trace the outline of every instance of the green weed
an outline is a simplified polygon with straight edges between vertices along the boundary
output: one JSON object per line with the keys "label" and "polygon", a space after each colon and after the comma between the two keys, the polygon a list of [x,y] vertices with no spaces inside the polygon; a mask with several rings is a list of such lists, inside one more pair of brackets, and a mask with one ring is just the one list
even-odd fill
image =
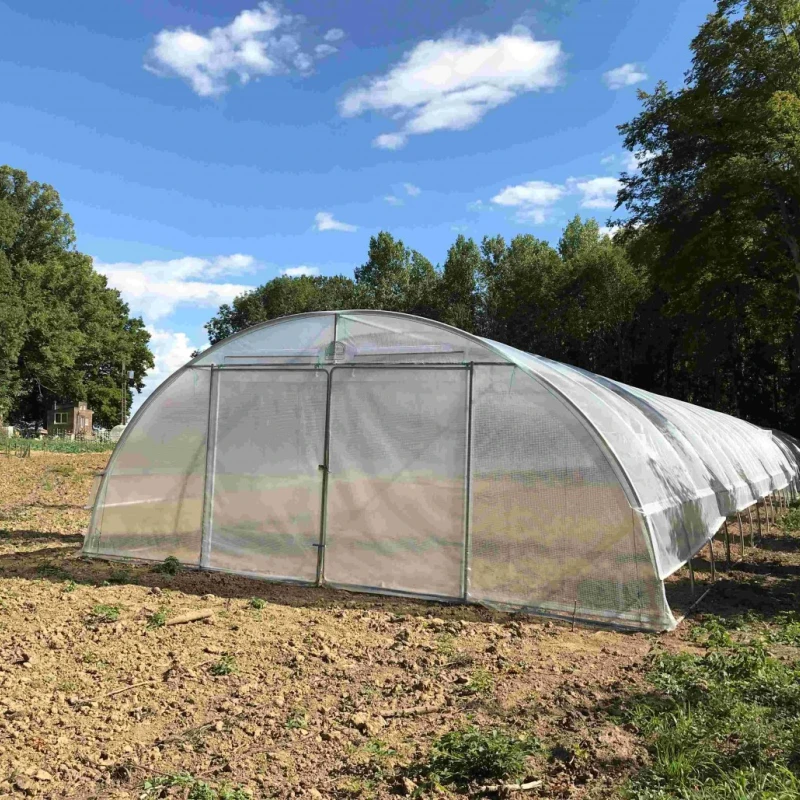
{"label": "green weed", "polygon": [[147,626],[148,629],[154,629],[164,626],[168,618],[169,610],[165,607],[163,607],[148,617]]}
{"label": "green weed", "polygon": [[152,568],[152,572],[169,575],[176,575],[180,570],[180,561],[174,556],[168,556],[162,563],[156,565]]}
{"label": "green weed", "polygon": [[789,510],[780,521],[780,525],[784,530],[792,532],[800,531],[800,507],[794,507]]}
{"label": "green weed", "polygon": [[[144,793],[140,796],[141,800],[160,800],[164,798],[179,796],[184,797],[188,800],[251,800],[252,796],[249,792],[239,787],[232,788],[224,786],[214,787],[196,778],[189,773],[180,772],[170,775],[160,775],[146,779],[143,784]],[[176,795],[175,789],[182,789],[189,791]]]}
{"label": "green weed", "polygon": [[466,686],[467,691],[474,694],[488,694],[494,687],[494,677],[486,670],[482,668],[478,668],[472,674]]}
{"label": "green weed", "polygon": [[238,666],[235,657],[229,654],[224,654],[218,661],[211,665],[210,670],[211,673],[216,676],[223,676],[238,672]]}
{"label": "green weed", "polygon": [[261,610],[266,607],[267,603],[264,599],[256,597],[252,597],[249,601],[249,608],[256,610]]}
{"label": "green weed", "polygon": [[525,776],[527,757],[538,749],[538,742],[533,738],[516,735],[497,729],[487,731],[472,726],[447,733],[435,740],[427,758],[411,767],[408,774],[420,781],[425,788],[435,790],[450,787],[465,791],[471,784],[510,780],[517,780]]}
{"label": "green weed", "polygon": [[307,710],[301,707],[298,707],[292,711],[285,724],[286,729],[305,729],[308,724]]}
{"label": "green weed", "polygon": [[116,622],[119,618],[121,610],[120,606],[115,606],[103,604],[99,604],[94,606],[89,618],[89,624],[107,623]]}

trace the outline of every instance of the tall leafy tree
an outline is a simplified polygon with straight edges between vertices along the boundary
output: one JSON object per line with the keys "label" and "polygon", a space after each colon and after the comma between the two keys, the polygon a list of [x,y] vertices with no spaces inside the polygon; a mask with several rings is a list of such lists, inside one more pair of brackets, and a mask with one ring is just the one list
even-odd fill
{"label": "tall leafy tree", "polygon": [[472,333],[477,331],[479,323],[480,305],[478,290],[481,271],[481,250],[472,239],[467,239],[460,234],[449,250],[444,264],[441,281],[441,304],[443,321]]}
{"label": "tall leafy tree", "polygon": [[668,364],[671,386],[688,399],[709,403],[767,424],[791,425],[800,415],[800,71],[800,0],[718,0],[715,13],[710,15],[691,44],[693,60],[683,87],[672,92],[661,82],[652,94],[641,93],[643,112],[621,128],[627,148],[641,157],[641,169],[623,177],[619,201],[630,213],[625,232],[635,259],[650,263],[656,283],[667,296],[664,311],[683,322]]}
{"label": "tall leafy tree", "polygon": [[[132,318],[118,292],[107,287],[106,279],[94,270],[91,259],[75,250],[73,224],[63,209],[57,192],[51,186],[30,181],[24,172],[6,166],[0,167],[0,412],[14,419],[41,421],[52,402],[85,400],[94,408],[96,422],[109,426],[119,421],[123,391],[130,406],[132,388],[141,388],[144,375],[154,362],[148,347],[149,336],[140,318]],[[129,386],[122,364],[134,373],[133,387]]]}

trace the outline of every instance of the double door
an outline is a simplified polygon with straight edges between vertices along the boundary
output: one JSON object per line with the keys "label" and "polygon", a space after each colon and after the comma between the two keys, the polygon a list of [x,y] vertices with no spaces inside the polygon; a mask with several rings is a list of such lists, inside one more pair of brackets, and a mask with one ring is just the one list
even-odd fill
{"label": "double door", "polygon": [[204,533],[203,566],[271,578],[444,597],[459,597],[463,592],[467,430],[468,370],[462,367],[346,367],[326,369],[223,369],[215,374],[216,386],[209,448],[213,482]]}

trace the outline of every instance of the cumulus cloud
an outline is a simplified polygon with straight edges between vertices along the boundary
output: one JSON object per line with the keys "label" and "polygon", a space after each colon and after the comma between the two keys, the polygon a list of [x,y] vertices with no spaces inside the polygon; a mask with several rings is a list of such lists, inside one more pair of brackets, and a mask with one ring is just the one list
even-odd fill
{"label": "cumulus cloud", "polygon": [[373,143],[377,148],[394,149],[402,148],[409,136],[444,130],[464,130],[478,123],[488,111],[511,101],[520,94],[553,88],[560,82],[560,67],[563,57],[560,41],[535,41],[526,28],[517,27],[509,34],[503,34],[491,39],[475,33],[463,32],[420,42],[385,74],[370,79],[362,86],[347,93],[339,104],[343,116],[356,116],[369,111],[378,111],[403,122],[400,131],[378,135]]}
{"label": "cumulus cloud", "polygon": [[421,189],[413,184],[409,183],[405,183],[404,188],[406,192],[409,196],[417,196],[421,193]]}
{"label": "cumulus cloud", "polygon": [[529,221],[539,224],[546,222],[550,215],[551,208],[567,193],[567,187],[543,181],[532,181],[514,186],[508,186],[492,198],[492,202],[498,205],[517,208],[517,219],[521,221]]}
{"label": "cumulus cloud", "polygon": [[607,237],[613,238],[620,230],[620,226],[601,226],[598,232],[600,238]]}
{"label": "cumulus cloud", "polygon": [[302,265],[301,266],[293,267],[281,270],[281,275],[289,277],[312,276],[319,276],[320,272],[319,268]]}
{"label": "cumulus cloud", "polygon": [[[219,96],[228,90],[236,78],[242,85],[255,78],[296,71],[307,74],[313,67],[314,57],[301,47],[302,18],[281,13],[270,2],[260,2],[256,8],[243,10],[228,25],[215,27],[204,33],[185,27],[163,30],[157,33],[145,62],[146,69],[159,75],[181,77],[199,96]],[[322,58],[337,50],[327,43],[314,48],[314,56]]]}
{"label": "cumulus cloud", "polygon": [[226,276],[241,275],[252,271],[258,263],[251,255],[235,254],[212,258],[187,257],[161,261],[153,260],[136,263],[130,262],[106,263],[95,261],[95,268],[106,276],[110,286],[119,290],[134,314],[141,315],[147,322],[154,322],[171,314],[178,306],[186,304],[214,309],[253,287],[237,283],[216,281]]}
{"label": "cumulus cloud", "polygon": [[339,28],[332,28],[326,32],[323,38],[327,42],[335,42],[341,40],[345,34],[343,30]]}
{"label": "cumulus cloud", "polygon": [[582,208],[613,208],[616,203],[617,193],[622,185],[618,179],[611,177],[599,177],[585,180],[575,179],[569,179],[568,184],[574,185],[575,189],[582,195],[581,204]]}
{"label": "cumulus cloud", "polygon": [[609,70],[603,74],[603,78],[609,89],[616,90],[627,87],[646,80],[648,76],[640,66],[634,63],[626,63],[619,67]]}
{"label": "cumulus cloud", "polygon": [[318,212],[315,217],[315,226],[317,231],[332,231],[353,232],[357,230],[357,226],[336,220],[330,212]]}

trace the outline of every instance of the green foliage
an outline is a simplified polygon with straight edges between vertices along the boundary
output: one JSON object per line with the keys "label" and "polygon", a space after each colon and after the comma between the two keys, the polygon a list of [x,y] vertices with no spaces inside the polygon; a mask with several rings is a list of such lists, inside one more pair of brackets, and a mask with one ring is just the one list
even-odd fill
{"label": "green foliage", "polygon": [[42,577],[58,580],[70,580],[72,576],[69,572],[62,567],[51,563],[52,562],[44,562],[37,567],[37,574]]}
{"label": "green foliage", "polygon": [[524,777],[527,757],[538,749],[538,742],[530,737],[513,735],[498,729],[485,731],[473,726],[447,733],[435,740],[426,759],[412,767],[409,774],[423,781],[428,788],[453,787],[460,790],[467,789],[471,784],[495,781],[513,781]]}
{"label": "green foliage", "polygon": [[211,673],[216,676],[225,676],[234,673],[238,671],[238,666],[235,657],[229,654],[224,654],[218,661],[211,665],[210,670]]}
{"label": "green foliage", "polygon": [[632,782],[626,795],[633,798],[694,798],[722,800],[756,797],[793,797],[800,789],[800,727],[797,722],[800,707],[800,671],[796,664],[785,664],[771,657],[759,641],[722,648],[713,647],[704,655],[662,653],[655,658],[649,679],[655,691],[629,701],[622,714],[625,721],[634,726],[645,739],[652,761]]}
{"label": "green foliage", "polygon": [[117,290],[108,289],[106,278],[94,270],[91,258],[75,251],[72,220],[63,210],[58,193],[50,186],[29,180],[24,172],[0,165],[0,414],[6,419],[44,422],[45,412],[57,399],[86,400],[95,413],[94,422],[108,427],[118,422],[122,380],[122,358],[135,375],[134,386],[141,390],[144,374],[154,363],[147,345],[150,337],[141,319],[131,317]]}
{"label": "green foliage", "polygon": [[248,605],[252,609],[257,610],[261,610],[266,607],[267,603],[264,599],[256,597],[252,597],[249,601]]}
{"label": "green foliage", "polygon": [[177,796],[174,790],[179,789],[188,791],[179,795],[187,800],[251,800],[252,796],[249,792],[239,787],[232,788],[224,786],[213,787],[209,784],[196,778],[187,772],[180,772],[170,775],[160,775],[148,778],[142,783],[144,792],[141,796],[142,800],[161,800],[165,798]]}
{"label": "green foliage", "polygon": [[120,585],[135,582],[135,580],[129,568],[125,567],[121,567],[112,571],[107,579],[107,583],[113,585]]}
{"label": "green foliage", "polygon": [[800,531],[800,508],[792,508],[782,517],[779,524],[785,530],[791,532]]}
{"label": "green foliage", "polygon": [[116,622],[119,618],[122,609],[118,606],[103,604],[98,604],[93,607],[89,620],[89,624],[107,623]]}
{"label": "green foliage", "polygon": [[114,449],[115,444],[112,442],[105,442],[90,440],[75,440],[48,438],[42,439],[30,439],[25,441],[32,450],[72,454],[98,452],[108,452]]}
{"label": "green foliage", "polygon": [[152,572],[174,576],[180,571],[181,565],[179,560],[174,556],[169,556],[161,563],[156,565],[152,568]]}
{"label": "green foliage", "polygon": [[308,715],[306,709],[299,707],[293,710],[287,719],[285,726],[288,729],[305,729],[308,724]]}
{"label": "green foliage", "polygon": [[152,629],[163,627],[168,619],[169,609],[163,607],[148,617],[147,628]]}
{"label": "green foliage", "polygon": [[468,692],[476,694],[487,694],[493,690],[494,686],[494,677],[486,670],[482,668],[478,668],[472,673],[466,686]]}

